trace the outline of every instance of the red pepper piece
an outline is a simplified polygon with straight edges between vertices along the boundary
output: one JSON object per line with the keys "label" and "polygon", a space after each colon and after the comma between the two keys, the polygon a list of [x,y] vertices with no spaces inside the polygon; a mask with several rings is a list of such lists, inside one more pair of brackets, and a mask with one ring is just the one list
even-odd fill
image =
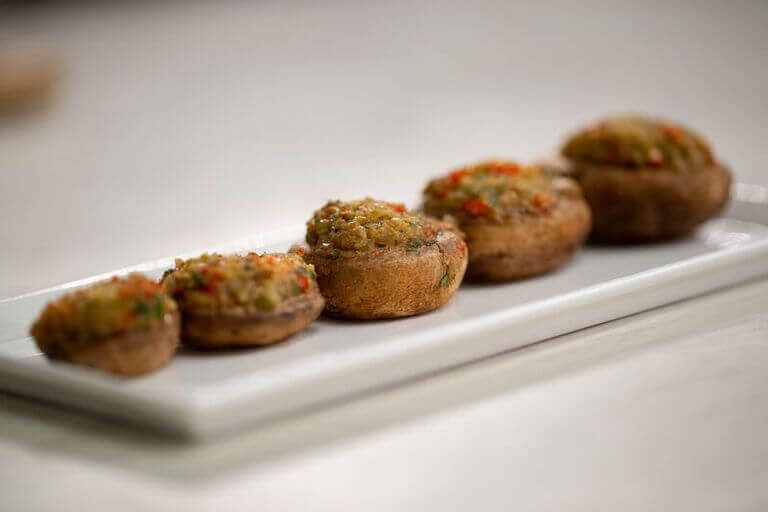
{"label": "red pepper piece", "polygon": [[491,172],[498,175],[516,176],[520,171],[520,167],[518,164],[511,162],[492,162],[487,164],[490,171]]}
{"label": "red pepper piece", "polygon": [[450,183],[454,186],[458,186],[460,183],[469,173],[467,170],[460,170],[454,171],[449,174]]}
{"label": "red pepper piece", "polygon": [[481,217],[487,215],[491,210],[490,206],[481,198],[477,198],[468,201],[464,203],[463,208],[466,212],[475,217]]}
{"label": "red pepper piece", "polygon": [[554,205],[554,201],[553,197],[548,194],[542,193],[537,193],[532,199],[531,203],[535,211],[540,212],[547,211]]}

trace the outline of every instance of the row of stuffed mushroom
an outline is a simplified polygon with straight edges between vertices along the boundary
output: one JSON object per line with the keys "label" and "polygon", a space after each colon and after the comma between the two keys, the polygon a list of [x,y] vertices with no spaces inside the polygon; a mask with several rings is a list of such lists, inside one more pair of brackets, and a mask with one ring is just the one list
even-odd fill
{"label": "row of stuffed mushroom", "polygon": [[700,223],[718,212],[727,201],[731,177],[727,168],[718,162],[703,137],[679,125],[638,116],[603,119],[573,135],[564,146],[561,161],[551,165],[522,165],[511,161],[491,160],[465,166],[430,181],[424,190],[422,207],[412,212],[401,204],[367,198],[353,201],[330,201],[315,212],[307,224],[306,240],[285,254],[207,255],[179,261],[157,281],[138,274],[114,278],[63,296],[48,304],[30,330],[46,356],[124,375],[141,375],[166,365],[180,341],[202,348],[264,345],[280,341],[305,328],[321,314],[368,320],[409,316],[433,311],[449,301],[464,278],[483,281],[512,281],[551,271],[565,264],[588,238],[601,243],[655,242],[686,235]]}

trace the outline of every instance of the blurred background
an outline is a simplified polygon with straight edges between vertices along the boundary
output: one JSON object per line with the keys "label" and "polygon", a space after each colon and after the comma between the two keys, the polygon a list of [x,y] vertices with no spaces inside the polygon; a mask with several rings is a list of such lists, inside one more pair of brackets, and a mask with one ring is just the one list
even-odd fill
{"label": "blurred background", "polygon": [[595,1],[277,1],[242,2],[0,2],[0,51],[35,52],[55,58],[59,76],[49,103],[27,114],[0,117],[0,298],[304,222],[326,199],[370,196],[416,204],[425,179],[457,165],[490,156],[529,160],[554,152],[566,134],[583,123],[609,113],[642,112],[681,121],[706,135],[740,181],[768,185],[765,169],[768,74],[768,1],[625,2]]}

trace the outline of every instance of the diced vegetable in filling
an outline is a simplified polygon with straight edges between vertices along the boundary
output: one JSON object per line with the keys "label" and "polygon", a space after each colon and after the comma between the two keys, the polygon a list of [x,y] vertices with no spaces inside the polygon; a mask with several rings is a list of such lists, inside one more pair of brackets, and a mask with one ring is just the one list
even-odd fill
{"label": "diced vegetable in filling", "polygon": [[316,278],[313,266],[304,262],[300,257],[292,254],[266,254],[250,253],[244,256],[235,255],[205,254],[197,258],[186,260],[177,260],[175,268],[167,271],[162,280],[163,288],[177,300],[182,310],[220,310],[233,307],[240,307],[268,312],[276,309],[285,301],[317,290]]}
{"label": "diced vegetable in filling", "polygon": [[140,274],[132,274],[126,277],[116,277],[66,295],[48,304],[32,328],[32,333],[35,338],[44,342],[74,343],[105,339],[125,334],[131,331],[156,328],[164,323],[165,315],[177,311],[177,305],[162,289],[156,282]]}
{"label": "diced vegetable in filling", "polygon": [[563,149],[563,155],[572,161],[597,164],[612,165],[629,169],[648,168],[676,171],[687,171],[705,168],[714,164],[715,160],[708,144],[701,136],[682,126],[649,118],[626,116],[605,119],[573,135],[567,142]]}
{"label": "diced vegetable in filling", "polygon": [[429,215],[440,218],[448,215],[458,220],[460,224],[482,221],[503,222],[525,215],[532,215],[544,213],[552,209],[557,201],[552,189],[552,180],[549,174],[534,166],[523,166],[513,162],[491,160],[460,168],[429,182],[424,192],[423,210]]}
{"label": "diced vegetable in filling", "polygon": [[349,250],[359,251],[380,248],[401,248],[407,251],[415,251],[426,245],[434,244],[436,235],[441,229],[438,223],[419,214],[409,212],[401,203],[391,203],[367,198],[350,202],[330,201],[323,207],[314,213],[313,217],[307,222],[307,231],[306,240],[313,250],[328,251]]}

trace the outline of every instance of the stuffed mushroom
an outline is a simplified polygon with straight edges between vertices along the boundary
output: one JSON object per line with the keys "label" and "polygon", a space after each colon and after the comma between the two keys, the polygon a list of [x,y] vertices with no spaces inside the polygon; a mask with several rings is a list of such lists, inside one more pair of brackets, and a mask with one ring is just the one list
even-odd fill
{"label": "stuffed mushroom", "polygon": [[65,295],[47,305],[31,328],[31,333],[41,351],[49,358],[100,369],[109,372],[129,376],[144,374],[164,366],[173,354],[179,342],[179,316],[176,303],[166,294],[156,282],[138,274],[132,274],[123,278],[117,277]]}
{"label": "stuffed mushroom", "polygon": [[307,327],[322,312],[324,301],[318,290],[314,269],[297,256],[290,254],[266,254],[250,253],[246,255],[205,254],[197,258],[176,261],[176,267],[166,272],[162,279],[163,288],[178,302],[182,317],[182,338],[185,343],[203,348],[265,345],[281,341]]}
{"label": "stuffed mushroom", "polygon": [[424,191],[423,209],[426,214],[455,222],[466,235],[469,252],[468,278],[490,281],[502,281],[524,278],[553,270],[567,262],[582,244],[590,228],[590,211],[580,192],[578,185],[568,178],[553,176],[535,166],[523,166],[513,162],[492,160],[460,168],[429,182]]}
{"label": "stuffed mushroom", "polygon": [[571,172],[581,185],[594,217],[591,237],[594,241],[613,243],[638,242],[652,242],[681,236],[690,232],[700,223],[718,213],[728,201],[731,176],[728,168],[717,160],[707,142],[698,134],[682,126],[651,118],[627,116],[605,119],[580,131],[569,138],[562,151],[563,156],[567,158]]}
{"label": "stuffed mushroom", "polygon": [[304,257],[315,266],[320,290],[326,300],[326,311],[329,315],[357,319],[375,319],[411,316],[435,310],[449,301],[462,281],[467,263],[467,248],[459,232],[453,227],[407,210],[404,205],[367,198],[349,202],[331,201],[315,212],[307,224],[306,241],[309,247]]}

